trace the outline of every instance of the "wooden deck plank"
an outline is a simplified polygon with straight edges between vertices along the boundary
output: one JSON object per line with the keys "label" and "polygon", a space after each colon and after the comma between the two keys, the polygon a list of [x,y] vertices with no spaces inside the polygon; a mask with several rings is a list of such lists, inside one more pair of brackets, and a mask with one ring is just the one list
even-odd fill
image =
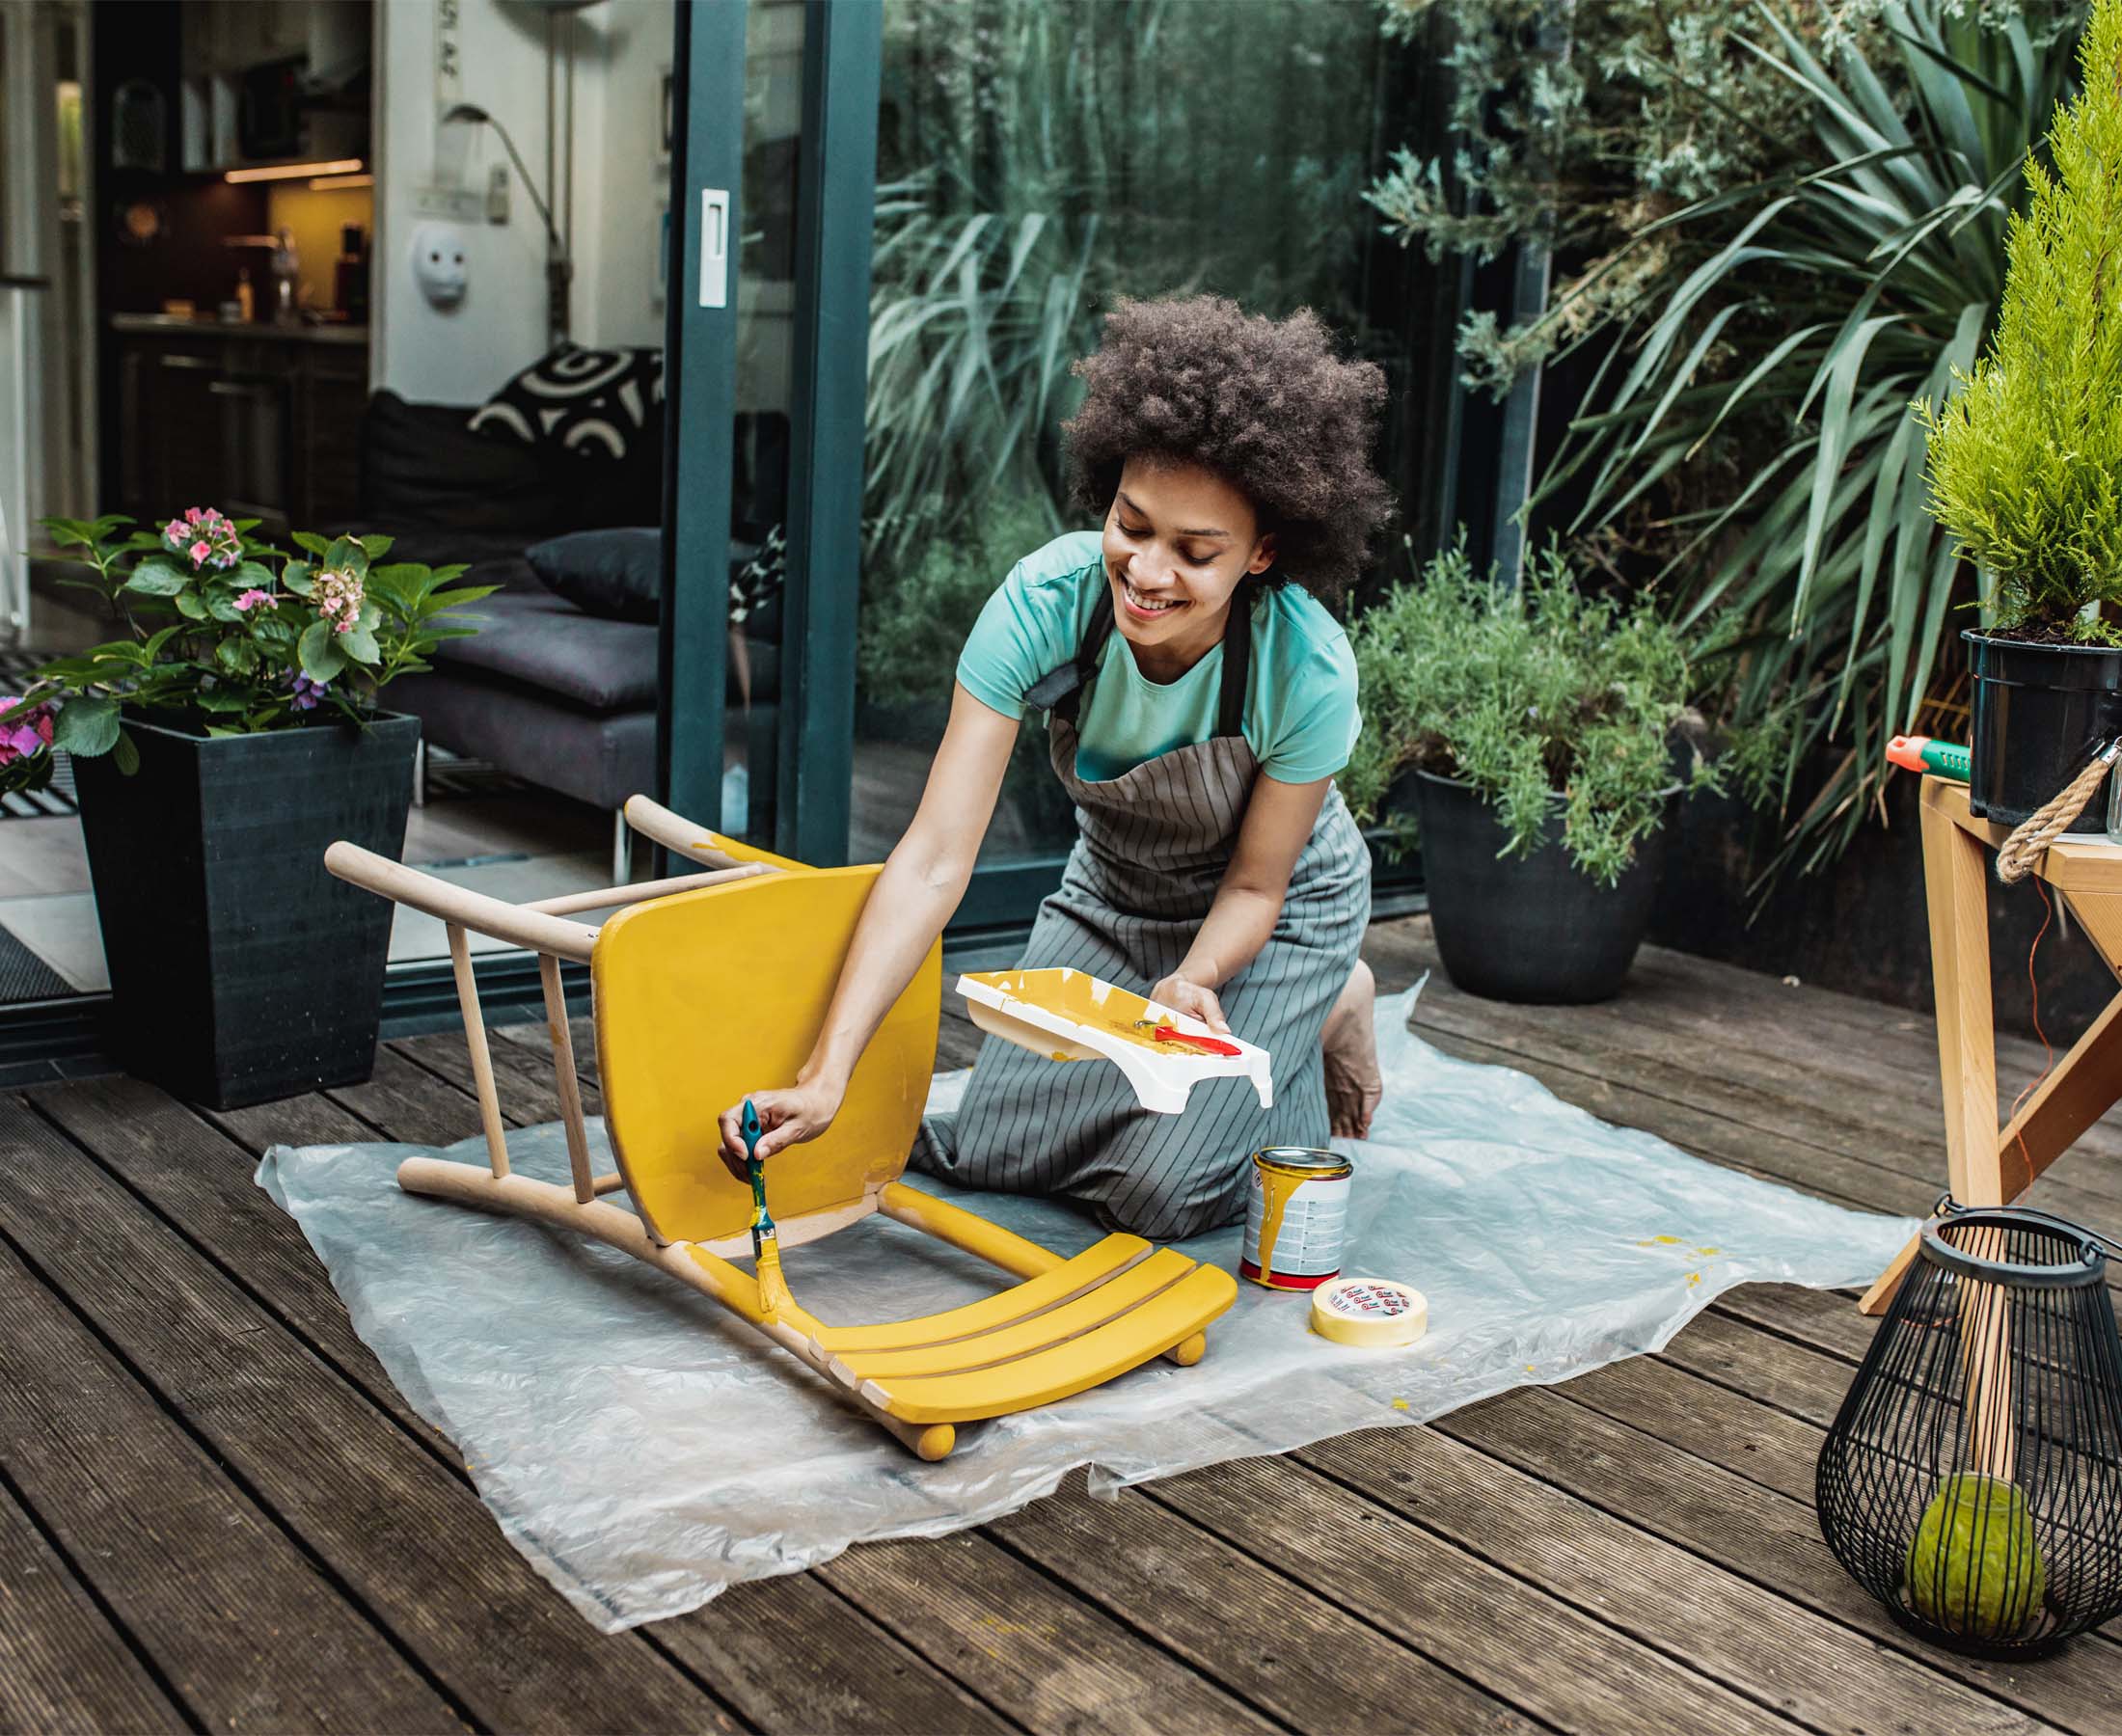
{"label": "wooden deck plank", "polygon": [[[1620,1000],[1588,1008],[1518,1007],[1479,999],[1454,988],[1437,968],[1415,1011],[1419,1032],[1432,1027],[1534,1056],[1743,1126],[1927,1182],[1933,1200],[1944,1185],[1943,1126],[1934,1044],[1919,1066],[1877,1062],[1825,1093],[1812,1067],[1774,1053],[1786,1041],[1787,1015],[1772,1021],[1752,1004],[1741,1026],[1729,1004],[1745,991],[1728,987],[1725,1006],[1692,1006],[1675,1029],[1664,1029],[1642,1010],[1656,1003],[1653,994],[1638,987]],[[2122,1202],[2122,1162],[2111,1161],[2089,1145],[2050,1174],[2064,1212],[2110,1212]],[[1419,936],[1398,937],[1391,945],[1397,974],[1405,975],[1435,963],[1433,942]],[[1639,973],[1655,981],[1666,974],[1661,961]]]}
{"label": "wooden deck plank", "polygon": [[1896,1728],[1917,1704],[1934,1725],[1962,1731],[2032,1732],[2053,1727],[1845,1627],[1434,1429],[1363,1431],[1299,1454],[1300,1460],[1438,1534],[1813,1730],[1859,1736]]}
{"label": "wooden deck plank", "polygon": [[1476,1684],[1558,1729],[1590,1732],[1620,1730],[1703,1736],[1704,1731],[1789,1731],[1793,1722],[1593,1619],[1576,1608],[1467,1554],[1380,1505],[1338,1486],[1287,1457],[1238,1460],[1146,1486],[1149,1495],[1334,1600],[1359,1608]]}
{"label": "wooden deck plank", "polygon": [[[1994,1664],[1931,1648],[1899,1630],[1831,1555],[1810,1507],[1574,1403],[1563,1389],[1521,1388],[1452,1414],[1435,1424],[1439,1432],[1528,1472],[1627,1522],[1749,1578],[1769,1590],[1816,1611],[2029,1714],[2087,1735],[2112,1729],[2116,1700],[2111,1654],[2106,1646],[2078,1645],[2037,1665]],[[1944,1727],[1912,1705],[1920,1731]]]}
{"label": "wooden deck plank", "polygon": [[0,1101],[0,1146],[10,1160],[10,1233],[42,1270],[66,1272],[71,1299],[184,1424],[306,1541],[335,1578],[482,1723],[522,1730],[593,1727],[620,1704],[641,1722],[729,1730],[740,1726],[642,1639],[584,1648],[581,1622],[508,1545],[471,1491],[144,1205],[17,1100]]}
{"label": "wooden deck plank", "polygon": [[857,1736],[934,1736],[934,1732],[1000,1732],[1019,1728],[810,1572],[735,1586],[699,1610],[655,1624],[650,1631],[716,1685],[740,1714],[763,1730]]}
{"label": "wooden deck plank", "polygon": [[458,1455],[403,1398],[368,1346],[357,1336],[322,1264],[297,1227],[255,1182],[256,1155],[153,1085],[114,1074],[34,1095],[35,1107],[121,1179],[248,1294],[448,1465],[458,1465]]}
{"label": "wooden deck plank", "polygon": [[1170,1736],[1177,1732],[1265,1731],[1279,1727],[1229,1693],[1079,1599],[976,1531],[927,1541],[875,1543],[851,1551],[815,1570],[825,1581],[897,1633],[908,1644],[959,1680],[977,1683],[980,1696],[993,1708],[1034,1731],[1075,1730]]}
{"label": "wooden deck plank", "polygon": [[[1552,1728],[2026,1730],[2042,1717],[2072,1730],[2112,1727],[2114,1641],[2097,1636],[2042,1664],[2008,1668],[1936,1653],[1894,1628],[1827,1553],[1810,1509],[1810,1459],[1872,1330],[1849,1299],[1781,1286],[1728,1291],[1660,1356],[1630,1359],[1559,1389],[1522,1390],[1448,1417],[1433,1430],[1379,1430],[1287,1459],[1216,1467],[1107,1503],[1072,1493],[959,1537],[859,1547],[816,1572],[742,1587],[694,1614],[614,1641],[591,1633],[519,1566],[524,1595],[560,1613],[542,1639],[554,1674],[576,1677],[571,1727],[602,1727],[580,1682],[634,1677],[611,1659],[639,1660],[673,1723],[781,1730],[1328,1728],[1539,1723]],[[187,1110],[142,1089],[54,1087],[39,1100],[98,1161],[44,1180],[27,1233],[41,1252],[75,1253],[58,1197],[84,1191],[123,1232],[66,1283],[124,1353],[140,1404],[168,1407],[216,1453],[251,1414],[220,1389],[263,1378],[296,1440],[345,1421],[403,1476],[454,1487],[461,1505],[442,1530],[449,1559],[398,1567],[393,1596],[478,1601],[499,1539],[447,1447],[418,1438],[294,1228],[248,1180],[264,1145],[379,1139],[444,1144],[477,1132],[461,1037],[387,1044],[370,1085],[223,1116]],[[1869,1209],[1924,1211],[1943,1183],[1934,1049],[1927,1018],[1647,950],[1627,994],[1600,1009],[1497,1009],[1432,978],[1416,1029],[1443,1050],[1517,1068],[1606,1119],[1646,1127],[1710,1160]],[[543,1023],[493,1029],[504,1113],[519,1126],[557,1112]],[[337,1519],[271,1481],[256,1445],[230,1455],[242,1488],[327,1565],[354,1547]],[[2043,1203],[2095,1222],[2122,1190],[2122,1122],[2096,1128]],[[1434,956],[1422,924],[1380,925],[1366,949],[1387,990]],[[355,1607],[423,1659],[422,1619],[335,1566]],[[569,1726],[566,1709],[527,1720],[437,1667],[432,1677],[480,1722]],[[969,1063],[981,1040],[946,992],[937,1066]],[[152,1295],[178,1280],[173,1319],[104,1294],[122,1268]],[[2038,1065],[2039,1046],[2003,1042],[2000,1072]],[[571,1020],[585,1083],[596,1076],[587,1020]],[[1412,1651],[1387,1633],[1426,1625]]]}
{"label": "wooden deck plank", "polygon": [[[186,1707],[209,1727],[266,1731],[338,1729],[382,1723],[400,1728],[455,1727],[459,1716],[373,1624],[322,1579],[303,1554],[165,1413],[12,1249],[0,1252],[0,1459],[10,1482],[66,1549]],[[76,1720],[122,1683],[140,1690],[146,1675],[123,1645],[86,1673]]]}
{"label": "wooden deck plank", "polygon": [[0,1730],[95,1736],[113,1731],[188,1731],[192,1726],[140,1663],[129,1643],[6,1487],[0,1485]]}
{"label": "wooden deck plank", "polygon": [[[167,1217],[181,1225],[207,1256],[399,1424],[460,1479],[463,1466],[455,1448],[407,1404],[356,1334],[323,1268],[293,1223],[250,1179],[255,1155],[152,1086],[112,1077],[43,1095],[40,1105]],[[836,1666],[827,1669],[801,1624],[703,1612],[649,1629],[659,1642],[728,1691],[732,1703],[744,1716],[806,1729],[982,1729],[993,1722],[964,1692],[914,1658],[882,1629],[819,1587],[834,1624]],[[331,1116],[351,1123],[347,1112],[317,1098],[306,1112],[313,1126]]]}
{"label": "wooden deck plank", "polygon": [[1406,1728],[1415,1707],[1433,1726],[1459,1731],[1530,1732],[1539,1727],[1504,1701],[1468,1684],[1422,1652],[1299,1585],[1136,1491],[1125,1490],[1113,1502],[1090,1498],[1077,1478],[1066,1492],[1045,1499],[987,1528],[992,1533],[1090,1600],[1298,1730]]}

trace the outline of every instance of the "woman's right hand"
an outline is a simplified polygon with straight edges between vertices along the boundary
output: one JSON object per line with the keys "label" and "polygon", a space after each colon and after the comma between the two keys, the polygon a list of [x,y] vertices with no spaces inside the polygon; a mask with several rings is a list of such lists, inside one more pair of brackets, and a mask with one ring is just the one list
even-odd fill
{"label": "woman's right hand", "polygon": [[[763,1130],[756,1149],[762,1162],[791,1145],[815,1139],[832,1125],[844,1099],[844,1089],[817,1080],[784,1088],[748,1093]],[[746,1147],[741,1128],[743,1103],[742,1099],[720,1115],[721,1156],[738,1180],[747,1180]]]}

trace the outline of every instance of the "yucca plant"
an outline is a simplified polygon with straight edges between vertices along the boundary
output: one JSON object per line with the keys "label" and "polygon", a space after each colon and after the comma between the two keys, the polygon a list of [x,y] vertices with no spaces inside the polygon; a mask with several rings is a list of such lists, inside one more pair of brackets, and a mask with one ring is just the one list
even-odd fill
{"label": "yucca plant", "polygon": [[1943,0],[1885,7],[1892,62],[1877,66],[1853,44],[1825,66],[1775,13],[1761,10],[1751,48],[1805,95],[1810,137],[1777,174],[1692,203],[1645,228],[1611,266],[1624,270],[1634,249],[1692,250],[1699,262],[1658,298],[1634,305],[1543,484],[1536,504],[1581,492],[1578,534],[1638,515],[1667,553],[1660,578],[1688,629],[1728,670],[1728,719],[1745,727],[1783,729],[1782,792],[1786,804],[1803,770],[1830,747],[1835,769],[1799,813],[1772,871],[1793,860],[1812,867],[1847,843],[1879,791],[1886,738],[1911,724],[1938,675],[1954,605],[1971,591],[1959,556],[1925,508],[1923,427],[1907,415],[1912,399],[1949,402],[1998,314],[2006,226],[2070,68],[2074,10],[2056,5],[1984,16]]}
{"label": "yucca plant", "polygon": [[2122,644],[2122,634],[2100,615],[2099,605],[2122,601],[2122,319],[2116,310],[2122,238],[2122,0],[2098,0],[2082,44],[2081,95],[2057,115],[2048,142],[2055,173],[2034,160],[2026,169],[2029,204],[2010,225],[2004,300],[1994,345],[1949,403],[1918,403],[1917,417],[1928,431],[1933,510],[1961,554],[1976,563],[1990,584],[1996,630],[2004,637]]}

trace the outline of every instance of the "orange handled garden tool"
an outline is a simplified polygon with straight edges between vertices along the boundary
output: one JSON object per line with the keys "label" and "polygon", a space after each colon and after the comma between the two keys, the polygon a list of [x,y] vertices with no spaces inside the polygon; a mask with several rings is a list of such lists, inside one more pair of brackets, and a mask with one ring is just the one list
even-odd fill
{"label": "orange handled garden tool", "polygon": [[1967,746],[1923,736],[1895,735],[1889,744],[1885,754],[1889,762],[1918,773],[1926,772],[1962,782],[1970,781],[1972,753]]}

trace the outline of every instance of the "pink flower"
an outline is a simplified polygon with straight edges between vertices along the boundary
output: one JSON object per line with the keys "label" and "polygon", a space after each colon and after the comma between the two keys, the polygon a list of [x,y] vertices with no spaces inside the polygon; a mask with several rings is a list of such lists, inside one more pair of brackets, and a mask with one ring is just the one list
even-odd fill
{"label": "pink flower", "polygon": [[244,590],[234,601],[234,607],[239,610],[246,612],[253,608],[261,605],[271,605],[275,600],[273,593],[258,588]]}
{"label": "pink flower", "polygon": [[235,564],[242,556],[242,538],[231,521],[215,509],[193,507],[167,523],[162,533],[165,546],[188,556],[195,569],[210,564],[223,569]]}
{"label": "pink flower", "polygon": [[344,634],[353,631],[357,624],[364,599],[364,586],[362,577],[351,568],[323,570],[316,575],[313,597],[319,616],[331,623],[334,633]]}
{"label": "pink flower", "polygon": [[53,719],[50,710],[42,705],[31,707],[25,713],[20,696],[0,696],[0,767],[47,748],[53,740]]}

